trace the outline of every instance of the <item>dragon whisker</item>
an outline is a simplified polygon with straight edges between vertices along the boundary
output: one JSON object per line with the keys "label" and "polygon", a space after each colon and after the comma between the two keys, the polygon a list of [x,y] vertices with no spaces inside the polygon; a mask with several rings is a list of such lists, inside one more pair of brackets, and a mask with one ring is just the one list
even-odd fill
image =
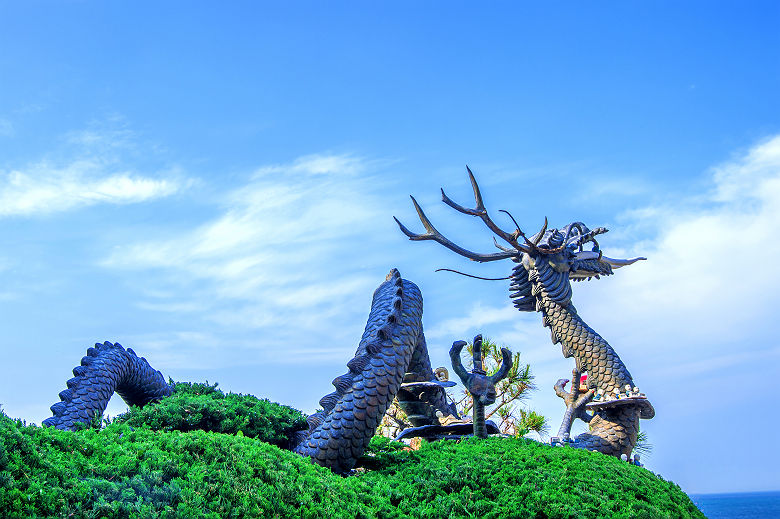
{"label": "dragon whisker", "polygon": [[497,278],[489,278],[477,276],[461,272],[456,270],[445,268],[435,269],[435,272],[443,271],[447,271],[455,273],[472,278],[483,280],[496,281],[509,279],[513,276],[509,276]]}

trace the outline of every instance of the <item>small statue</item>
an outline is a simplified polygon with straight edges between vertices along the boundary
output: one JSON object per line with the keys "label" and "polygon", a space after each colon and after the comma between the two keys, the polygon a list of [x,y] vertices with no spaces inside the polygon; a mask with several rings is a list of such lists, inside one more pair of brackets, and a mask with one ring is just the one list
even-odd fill
{"label": "small statue", "polygon": [[565,379],[559,379],[554,387],[557,396],[563,399],[566,405],[566,410],[557,437],[563,442],[570,442],[570,433],[574,419],[578,418],[589,424],[593,416],[586,412],[586,405],[590,403],[596,394],[596,390],[592,389],[588,390],[582,383],[584,378],[578,370],[574,369],[572,372],[572,381],[571,392],[566,392],[565,387],[569,380]]}
{"label": "small statue", "polygon": [[472,372],[468,373],[461,362],[460,355],[463,348],[467,343],[463,341],[455,341],[450,350],[450,356],[454,370],[472,397],[473,401],[473,424],[474,436],[481,438],[487,438],[487,429],[485,421],[485,406],[493,404],[497,398],[495,384],[507,376],[513,364],[511,351],[506,348],[501,349],[503,359],[498,372],[491,376],[487,376],[483,368],[482,355],[482,335],[477,335],[473,342],[473,367]]}
{"label": "small statue", "polygon": [[436,379],[441,382],[444,382],[449,381],[449,373],[446,367],[439,367],[434,370],[434,374]]}

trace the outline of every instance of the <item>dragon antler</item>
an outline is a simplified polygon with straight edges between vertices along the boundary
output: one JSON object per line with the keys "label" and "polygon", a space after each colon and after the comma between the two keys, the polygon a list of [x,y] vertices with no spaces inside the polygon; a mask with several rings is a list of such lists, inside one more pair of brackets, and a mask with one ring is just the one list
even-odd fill
{"label": "dragon antler", "polygon": [[[473,210],[462,206],[451,200],[441,188],[442,197],[442,201],[459,212],[470,215],[480,217],[489,229],[512,246],[519,251],[529,253],[534,246],[525,236],[518,226],[515,231],[511,234],[503,230],[490,218],[484,205],[479,187],[472,172],[468,166],[466,168],[471,182],[474,194],[476,206]],[[518,237],[523,237],[528,245],[522,245],[517,241]]]}
{"label": "dragon antler", "polygon": [[[547,218],[541,231],[534,236],[534,241],[529,240],[519,227],[514,219],[509,214],[516,226],[515,232],[509,233],[500,228],[490,217],[484,205],[479,187],[468,165],[466,168],[472,185],[476,204],[475,208],[467,208],[458,204],[448,197],[442,188],[442,201],[459,212],[473,216],[478,216],[493,233],[512,246],[511,249],[499,245],[493,238],[496,245],[503,252],[488,254],[475,253],[457,245],[442,235],[431,223],[413,196],[411,197],[415,208],[421,221],[427,232],[423,234],[413,233],[394,217],[402,232],[408,236],[412,241],[432,240],[441,244],[460,255],[478,262],[495,261],[517,256],[521,253],[549,252],[536,246],[543,236],[547,226]],[[522,244],[517,240],[521,237],[525,240]]]}
{"label": "dragon antler", "polygon": [[423,211],[413,196],[410,196],[420,219],[427,232],[424,234],[418,234],[414,233],[407,228],[395,217],[393,218],[399,226],[402,232],[414,241],[432,240],[437,242],[456,253],[477,262],[486,262],[506,259],[517,255],[517,252],[511,251],[507,251],[499,253],[485,254],[476,253],[463,248],[452,242],[441,234],[432,224]]}

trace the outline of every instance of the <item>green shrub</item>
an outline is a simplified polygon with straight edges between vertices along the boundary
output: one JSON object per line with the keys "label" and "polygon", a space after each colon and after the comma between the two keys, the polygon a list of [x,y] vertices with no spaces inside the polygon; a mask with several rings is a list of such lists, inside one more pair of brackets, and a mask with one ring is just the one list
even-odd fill
{"label": "green shrub", "polygon": [[599,453],[564,447],[552,447],[524,438],[492,438],[481,440],[471,438],[460,441],[423,442],[419,451],[405,450],[396,442],[374,438],[366,455],[374,469],[356,478],[366,480],[375,491],[389,495],[392,504],[404,513],[416,518],[471,517],[500,518],[513,517],[576,518],[606,517],[620,518],[704,517],[689,498],[677,485],[666,481],[647,470]]}
{"label": "green shrub", "polygon": [[134,427],[145,427],[152,430],[167,431],[176,430],[186,432],[197,430],[217,432],[227,434],[238,434],[283,447],[286,447],[292,432],[307,428],[306,418],[301,412],[289,407],[247,395],[229,393],[225,394],[214,385],[198,383],[175,383],[173,394],[157,403],[140,408],[134,407],[127,412],[115,418],[116,422],[125,423]]}
{"label": "green shrub", "polygon": [[0,414],[0,518],[48,517],[111,518],[146,517],[226,518],[231,517],[308,517],[313,518],[398,516],[385,497],[373,495],[367,484],[355,478],[342,478],[300,456],[252,438],[200,431],[186,433],[155,431],[112,422],[104,430],[86,429],[74,432],[28,426]]}
{"label": "green shrub", "polygon": [[46,517],[105,518],[151,517],[222,518],[234,517],[375,518],[503,517],[522,518],[614,518],[704,517],[680,488],[650,472],[605,455],[563,447],[553,448],[530,440],[510,438],[468,439],[460,441],[423,442],[421,449],[413,452],[403,444],[375,436],[360,463],[363,467],[357,476],[342,478],[298,455],[259,440],[264,437],[280,443],[300,422],[301,413],[250,396],[225,395],[214,386],[199,384],[177,384],[174,394],[155,405],[133,410],[102,429],[88,427],[75,432],[29,426],[0,414],[0,518]]}

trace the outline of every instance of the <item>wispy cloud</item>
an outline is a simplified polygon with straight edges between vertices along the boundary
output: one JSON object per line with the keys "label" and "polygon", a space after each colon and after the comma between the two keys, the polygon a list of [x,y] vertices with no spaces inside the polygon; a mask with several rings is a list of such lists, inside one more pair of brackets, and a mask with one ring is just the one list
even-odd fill
{"label": "wispy cloud", "polygon": [[207,278],[229,283],[222,286],[223,296],[253,298],[252,290],[260,284],[274,284],[279,274],[278,267],[288,272],[299,266],[300,278],[306,277],[306,270],[314,268],[321,249],[338,249],[343,247],[344,237],[358,234],[369,227],[371,217],[376,214],[366,180],[359,179],[349,182],[320,179],[315,183],[311,181],[311,176],[343,173],[342,166],[356,171],[360,169],[361,160],[343,156],[310,156],[289,165],[260,168],[249,182],[224,196],[224,212],[211,221],[204,223],[191,231],[166,240],[143,242],[119,248],[104,261],[105,266],[132,268],[164,267],[184,271],[197,278]]}
{"label": "wispy cloud", "polygon": [[436,339],[444,337],[461,337],[466,335],[475,329],[481,329],[487,325],[493,325],[511,322],[517,319],[518,315],[517,310],[509,305],[503,305],[498,307],[486,306],[480,303],[476,303],[464,315],[450,318],[440,322],[434,327],[426,330],[426,336],[430,339]]}
{"label": "wispy cloud", "polygon": [[[212,219],[184,232],[172,231],[169,237],[132,243],[115,248],[101,263],[104,267],[115,269],[157,271],[161,285],[171,283],[187,287],[188,299],[183,301],[163,290],[155,297],[138,304],[143,308],[153,309],[167,306],[227,328],[252,329],[269,339],[253,346],[259,351],[297,333],[300,348],[307,351],[327,335],[331,341],[345,333],[353,334],[337,350],[341,361],[348,353],[363,327],[359,319],[347,330],[341,325],[327,326],[328,315],[352,313],[344,308],[357,307],[366,311],[366,299],[379,280],[355,271],[356,257],[369,257],[376,248],[375,227],[378,217],[387,220],[376,195],[374,169],[378,163],[347,155],[310,155],[289,163],[262,167],[250,175],[247,182],[222,196],[222,211]],[[303,357],[309,361],[321,357],[308,354]]]}
{"label": "wispy cloud", "polygon": [[129,204],[143,202],[172,195],[191,185],[193,181],[185,178],[176,170],[165,171],[152,176],[133,171],[123,164],[120,150],[132,147],[133,137],[131,130],[120,127],[96,127],[86,130],[67,134],[64,139],[72,151],[67,157],[56,160],[47,158],[22,167],[0,172],[0,216],[26,216],[45,215],[100,204]]}
{"label": "wispy cloud", "polygon": [[771,317],[780,298],[780,271],[775,266],[775,260],[780,254],[780,242],[774,238],[780,217],[780,135],[759,144],[732,160],[713,169],[711,189],[704,195],[698,194],[676,201],[674,205],[644,208],[628,216],[628,223],[652,232],[628,247],[630,253],[646,255],[650,260],[618,272],[615,277],[601,284],[594,298],[612,301],[625,312],[636,312],[644,324],[649,325],[647,315],[656,323],[663,323],[663,330],[681,340],[697,338],[696,342],[706,339],[719,343],[729,342],[754,333],[762,333],[769,327],[762,325],[762,319]]}
{"label": "wispy cloud", "polygon": [[182,189],[187,183],[173,179],[157,179],[129,173],[103,175],[99,164],[87,160],[72,163],[62,168],[54,167],[46,163],[40,163],[30,167],[23,171],[13,171],[6,173],[0,173],[0,216],[27,216],[48,214],[96,204],[122,204],[137,203],[171,195]]}
{"label": "wispy cloud", "polygon": [[255,178],[276,174],[289,175],[301,174],[307,176],[328,175],[351,176],[364,171],[374,165],[383,163],[386,161],[372,161],[346,154],[312,154],[298,158],[290,164],[280,164],[261,167],[255,173]]}

